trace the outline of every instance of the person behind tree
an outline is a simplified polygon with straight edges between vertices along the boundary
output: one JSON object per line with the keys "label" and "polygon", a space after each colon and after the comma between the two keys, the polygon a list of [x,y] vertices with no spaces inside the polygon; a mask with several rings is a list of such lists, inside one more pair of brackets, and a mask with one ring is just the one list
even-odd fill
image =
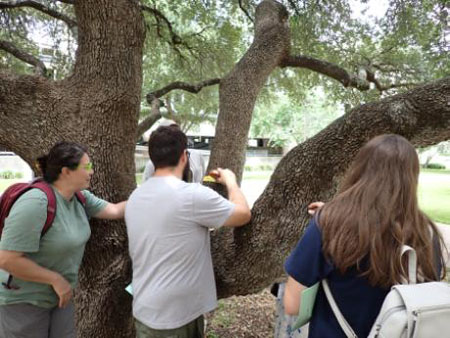
{"label": "person behind tree", "polygon": [[126,208],[125,217],[129,242],[129,249],[133,270],[133,314],[136,320],[137,338],[171,337],[190,338],[204,337],[204,323],[203,314],[212,310],[217,306],[216,290],[210,248],[209,228],[242,226],[250,221],[250,210],[246,200],[236,181],[235,175],[228,169],[218,169],[214,172],[218,182],[226,186],[228,191],[229,201],[211,189],[197,183],[187,183],[181,180],[188,161],[186,136],[177,126],[158,127],[151,135],[148,144],[150,158],[156,168],[155,173],[132,193]]}
{"label": "person behind tree", "polygon": [[[189,165],[187,166],[183,175],[183,180],[187,182],[201,183],[204,176],[206,170],[204,161],[201,154],[198,150],[194,149],[190,149],[188,161]],[[144,181],[148,180],[155,172],[155,168],[151,159],[146,163],[144,170],[143,177]],[[171,120],[165,120],[158,126],[168,126],[172,127],[179,128],[175,121]]]}
{"label": "person behind tree", "polygon": [[[32,189],[26,192],[14,203],[6,220],[0,242],[0,278],[3,284],[0,288],[0,338],[76,338],[76,331],[74,321],[74,305],[72,301],[72,293],[77,284],[78,274],[86,243],[91,233],[88,217],[107,219],[116,219],[123,218],[126,202],[110,203],[99,198],[87,190],[93,173],[92,163],[87,153],[87,148],[77,143],[63,141],[56,144],[51,148],[48,154],[39,158],[38,163],[43,175],[43,180],[51,186],[56,198],[56,209],[55,218],[49,230],[41,237],[41,233],[47,217],[47,195],[39,189]],[[85,206],[74,195],[81,191],[85,199]],[[10,274],[13,278],[11,285],[7,287]]]}
{"label": "person behind tree", "polygon": [[[442,240],[435,225],[418,207],[417,194],[418,177],[420,168],[417,154],[413,146],[404,138],[398,135],[382,135],[374,138],[361,148],[349,169],[336,196],[322,207],[308,225],[303,236],[285,263],[285,267],[288,277],[284,299],[286,313],[294,314],[298,313],[302,290],[325,278],[327,279],[332,293],[340,310],[358,337],[367,337],[384,300],[392,285],[400,283],[405,276],[407,269],[406,262],[399,259],[403,245],[409,245],[417,251],[419,278],[423,281],[435,281],[443,278],[443,259],[440,247]],[[309,337],[346,337],[334,315],[321,286],[317,295],[309,329]]]}

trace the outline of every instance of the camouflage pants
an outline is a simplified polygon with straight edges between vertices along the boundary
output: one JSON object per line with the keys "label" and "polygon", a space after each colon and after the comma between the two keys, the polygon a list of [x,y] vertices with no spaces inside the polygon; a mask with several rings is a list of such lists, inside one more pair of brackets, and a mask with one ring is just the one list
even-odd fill
{"label": "camouflage pants", "polygon": [[175,329],[161,330],[154,329],[150,328],[136,319],[135,318],[136,336],[138,338],[204,338],[204,320],[203,315],[189,323],[181,327]]}

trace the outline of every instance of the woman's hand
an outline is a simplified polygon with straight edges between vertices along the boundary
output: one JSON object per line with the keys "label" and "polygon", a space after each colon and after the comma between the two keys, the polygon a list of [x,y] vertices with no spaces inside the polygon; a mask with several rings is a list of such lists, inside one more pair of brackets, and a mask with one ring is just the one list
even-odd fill
{"label": "woman's hand", "polygon": [[316,201],[308,205],[308,212],[310,215],[314,215],[316,211],[322,207],[325,203],[320,201]]}
{"label": "woman's hand", "polygon": [[66,307],[70,301],[72,297],[72,290],[71,286],[65,278],[58,274],[57,274],[52,284],[51,284],[55,292],[58,296],[59,298],[59,302],[58,307],[62,308]]}

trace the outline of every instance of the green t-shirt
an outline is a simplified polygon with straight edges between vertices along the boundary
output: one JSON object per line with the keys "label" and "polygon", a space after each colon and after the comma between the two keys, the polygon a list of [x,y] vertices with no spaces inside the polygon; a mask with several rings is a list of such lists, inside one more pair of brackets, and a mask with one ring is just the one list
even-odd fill
{"label": "green t-shirt", "polygon": [[[84,252],[85,245],[90,236],[91,232],[86,213],[91,217],[95,215],[107,206],[107,202],[86,191],[82,191],[86,199],[86,207],[85,209],[75,196],[69,201],[64,199],[57,190],[53,188],[56,196],[56,214],[52,226],[41,239],[41,232],[47,216],[47,198],[44,192],[38,189],[33,189],[27,192],[15,202],[6,220],[0,242],[0,250],[6,250],[22,252],[30,259],[41,266],[61,274],[75,289],[78,279],[78,273]],[[57,305],[59,300],[51,285],[26,281],[14,277],[12,285],[19,287],[18,291],[0,286],[0,305],[26,303],[46,308],[51,308]],[[6,282],[9,275],[6,271],[0,269],[0,282]]]}

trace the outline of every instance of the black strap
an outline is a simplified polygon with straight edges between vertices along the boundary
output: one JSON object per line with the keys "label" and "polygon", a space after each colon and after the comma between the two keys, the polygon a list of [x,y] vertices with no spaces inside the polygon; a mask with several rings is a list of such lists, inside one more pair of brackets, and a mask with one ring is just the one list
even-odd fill
{"label": "black strap", "polygon": [[2,284],[6,289],[13,290],[18,290],[19,288],[19,287],[11,285],[13,277],[11,274],[10,274],[6,283],[3,282]]}

